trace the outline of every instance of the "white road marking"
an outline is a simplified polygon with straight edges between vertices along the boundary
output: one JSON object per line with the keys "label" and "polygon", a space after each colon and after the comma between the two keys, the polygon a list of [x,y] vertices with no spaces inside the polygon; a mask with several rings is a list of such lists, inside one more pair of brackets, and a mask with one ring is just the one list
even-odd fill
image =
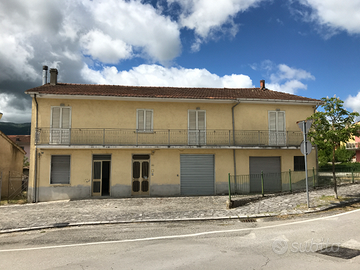
{"label": "white road marking", "polygon": [[328,219],[354,213],[360,211],[360,209],[351,211],[326,217],[322,217],[306,220],[292,222],[284,224],[280,224],[272,225],[264,227],[252,228],[248,228],[228,230],[214,231],[196,233],[192,234],[178,235],[163,236],[155,237],[121,240],[96,242],[65,245],[51,246],[28,248],[12,249],[4,250],[0,250],[0,253],[9,252],[26,251],[51,249],[73,247],[77,247],[94,245],[98,245],[119,243],[140,242],[145,241],[160,240],[182,238],[187,238],[213,234],[237,232],[253,230],[260,230],[281,227],[299,224]]}

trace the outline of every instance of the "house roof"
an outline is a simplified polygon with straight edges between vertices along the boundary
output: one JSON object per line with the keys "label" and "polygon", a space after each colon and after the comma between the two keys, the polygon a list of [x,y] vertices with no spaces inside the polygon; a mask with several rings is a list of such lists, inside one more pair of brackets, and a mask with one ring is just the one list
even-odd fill
{"label": "house roof", "polygon": [[2,132],[0,130],[0,137],[2,137],[12,145],[24,154],[26,154],[26,153],[20,146],[15,143],[6,135]]}
{"label": "house roof", "polygon": [[139,98],[184,99],[218,100],[237,100],[241,99],[258,100],[272,100],[316,103],[321,104],[320,100],[308,98],[296,95],[266,89],[254,88],[200,88],[178,87],[160,87],[138,86],[108,85],[58,83],[55,85],[48,84],[44,85],[24,91],[28,94],[70,96],[82,96],[105,97],[118,97]]}
{"label": "house roof", "polygon": [[7,135],[14,143],[21,144],[30,144],[30,135]]}

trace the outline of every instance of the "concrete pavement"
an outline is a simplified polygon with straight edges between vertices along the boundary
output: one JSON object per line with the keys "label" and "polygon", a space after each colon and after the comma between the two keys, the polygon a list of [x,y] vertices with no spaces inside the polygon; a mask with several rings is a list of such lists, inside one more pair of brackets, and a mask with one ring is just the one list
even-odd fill
{"label": "concrete pavement", "polygon": [[[231,196],[238,208],[226,209],[226,202],[228,196],[175,197],[142,198],[104,199],[99,199],[34,203],[19,205],[10,205],[0,206],[0,233],[5,233],[57,227],[138,222],[149,222],[195,220],[205,220],[251,218],[281,215],[298,214],[324,210],[341,204],[332,199],[333,188],[310,191],[310,209],[307,208],[306,192],[282,195],[267,195],[263,198],[259,196]],[[338,186],[338,195],[350,201],[360,201],[360,184]]]}

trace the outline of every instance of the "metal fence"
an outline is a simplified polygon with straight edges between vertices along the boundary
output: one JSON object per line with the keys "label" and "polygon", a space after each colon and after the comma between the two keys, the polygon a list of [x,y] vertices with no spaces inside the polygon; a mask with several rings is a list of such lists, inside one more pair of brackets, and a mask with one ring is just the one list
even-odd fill
{"label": "metal fence", "polygon": [[[275,173],[266,174],[268,173],[245,175],[238,175],[235,177],[229,174],[229,181],[230,191],[232,195],[239,194],[237,195],[254,194],[264,194],[286,192],[302,191],[306,189],[306,176],[305,171],[287,171],[289,172]],[[308,188],[311,190],[320,187],[327,187],[334,186],[334,181],[332,172],[323,172],[312,169],[308,171]],[[336,172],[336,180],[338,185],[339,184],[360,183],[360,172],[351,171],[346,172],[342,171],[343,172]]]}
{"label": "metal fence", "polygon": [[274,132],[267,130],[239,130],[235,131],[218,129],[214,130],[209,129],[203,130],[176,129],[160,130],[148,130],[101,128],[74,128],[66,129],[44,128],[38,128],[36,131],[36,144],[65,145],[117,145],[121,146],[134,145],[179,146],[189,145],[200,146],[206,145],[209,146],[293,146],[299,146],[303,139],[301,131]]}
{"label": "metal fence", "polygon": [[13,200],[27,200],[28,182],[28,175],[18,172],[11,171],[5,176],[9,176],[4,178],[5,174],[0,172],[0,199],[9,201],[10,202]]}

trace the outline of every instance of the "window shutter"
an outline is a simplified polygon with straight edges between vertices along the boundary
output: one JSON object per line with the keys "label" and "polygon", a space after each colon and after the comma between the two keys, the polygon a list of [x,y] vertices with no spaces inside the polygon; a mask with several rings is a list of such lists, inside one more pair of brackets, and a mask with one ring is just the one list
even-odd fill
{"label": "window shutter", "polygon": [[194,129],[193,130],[197,129],[196,122],[196,111],[190,110],[189,113],[189,119],[188,126],[189,124],[188,128],[190,129]]}
{"label": "window shutter", "polygon": [[139,110],[137,111],[138,113],[138,124],[137,129],[140,130],[144,130],[144,110]]}
{"label": "window shutter", "polygon": [[62,110],[62,123],[61,128],[70,128],[70,108],[61,108]]}
{"label": "window shutter", "polygon": [[68,155],[55,155],[51,157],[51,184],[69,184],[70,182],[70,156]]}
{"label": "window shutter", "polygon": [[147,110],[146,113],[146,117],[145,130],[150,131],[152,130],[152,124],[153,114],[152,116],[153,112],[151,110]]}
{"label": "window shutter", "polygon": [[198,125],[197,129],[201,130],[205,130],[206,128],[205,115],[205,111],[197,111],[198,115]]}
{"label": "window shutter", "polygon": [[276,131],[276,112],[269,112],[269,131]]}
{"label": "window shutter", "polygon": [[54,107],[52,108],[52,112],[51,127],[54,128],[60,128],[60,107]]}
{"label": "window shutter", "polygon": [[285,112],[278,112],[278,122],[277,131],[284,132],[285,130]]}

